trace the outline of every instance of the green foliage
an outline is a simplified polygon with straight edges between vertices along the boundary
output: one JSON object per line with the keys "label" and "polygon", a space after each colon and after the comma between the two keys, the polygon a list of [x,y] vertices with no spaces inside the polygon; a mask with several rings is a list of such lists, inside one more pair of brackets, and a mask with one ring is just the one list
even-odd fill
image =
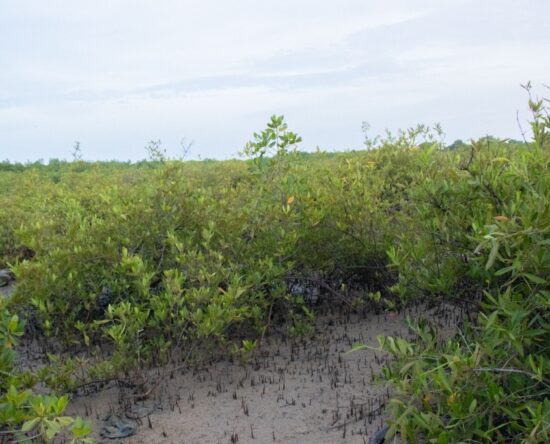
{"label": "green foliage", "polygon": [[[4,344],[0,364],[10,382],[2,382],[2,397],[10,396],[11,410],[18,412],[9,422],[12,431],[21,427],[45,437],[69,426],[77,439],[87,430],[80,420],[63,419],[64,398],[37,397],[26,390],[38,380],[59,394],[96,381],[134,373],[148,366],[188,357],[198,348],[229,350],[245,362],[273,321],[283,318],[291,336],[311,335],[315,311],[299,296],[289,294],[290,280],[313,281],[346,293],[348,281],[362,286],[363,298],[393,309],[412,301],[425,300],[465,304],[476,307],[474,319],[444,344],[430,325],[411,326],[414,339],[386,338],[381,344],[396,359],[384,375],[394,384],[392,431],[399,430],[410,442],[505,441],[544,442],[548,437],[548,335],[550,196],[547,102],[531,96],[533,143],[501,141],[491,137],[444,147],[441,129],[421,126],[373,140],[366,138],[367,151],[344,153],[298,153],[301,138],[289,130],[282,116],[272,116],[265,129],[255,134],[243,151],[249,160],[189,162],[169,160],[158,142],[151,142],[147,149],[152,161],[134,164],[53,161],[22,165],[0,163],[0,267],[9,266],[17,278],[17,290],[9,302],[11,312],[26,315],[37,338],[50,337],[77,352],[72,359],[50,354],[50,364],[34,375],[12,375],[13,347],[22,328],[18,317],[4,315]],[[113,350],[108,357],[93,355],[100,348]]]}
{"label": "green foliage", "polygon": [[80,443],[92,442],[86,437],[91,430],[89,424],[80,418],[75,418],[63,415],[68,402],[68,396],[39,395],[34,393],[28,386],[29,379],[26,374],[16,372],[14,366],[16,355],[14,349],[23,333],[24,329],[24,324],[17,315],[8,313],[2,300],[0,300],[0,434],[16,441],[51,442],[53,438],[63,432],[67,432],[72,435],[71,443]]}
{"label": "green foliage", "polygon": [[473,323],[458,327],[458,333],[443,344],[438,340],[439,332],[425,324],[412,325],[413,341],[390,337],[381,339],[381,344],[396,360],[384,373],[396,389],[391,405],[393,419],[391,432],[399,431],[411,442],[520,442],[541,443],[550,441],[550,316],[550,248],[550,154],[545,143],[549,125],[543,101],[529,102],[535,121],[531,124],[535,138],[529,147],[511,150],[508,144],[489,140],[474,141],[466,151],[448,155],[445,163],[435,156],[427,159],[424,184],[410,193],[417,209],[408,223],[411,228],[388,253],[399,273],[399,282],[395,288],[405,299],[430,297],[434,299],[479,305],[478,316]]}
{"label": "green foliage", "polygon": [[265,130],[260,133],[253,133],[254,140],[247,143],[244,150],[244,154],[255,159],[262,158],[268,155],[279,157],[287,155],[289,151],[295,149],[297,144],[302,141],[301,137],[288,130],[288,126],[284,121],[284,116],[279,116],[273,115]]}
{"label": "green foliage", "polygon": [[[15,260],[12,267],[19,284],[10,304],[24,310],[31,306],[36,329],[42,334],[62,339],[65,343],[93,347],[107,340],[115,345],[111,368],[101,368],[108,374],[134,369],[155,362],[165,362],[173,352],[182,353],[197,340],[224,344],[238,328],[254,336],[268,323],[269,308],[286,297],[286,277],[294,266],[292,259],[299,237],[296,225],[298,218],[288,194],[294,190],[277,161],[273,159],[273,170],[263,175],[250,175],[240,162],[232,175],[214,163],[205,170],[188,170],[188,164],[164,160],[162,167],[134,176],[119,170],[113,177],[96,171],[66,171],[56,183],[41,179],[41,196],[10,196],[14,207],[28,197],[27,215],[12,230],[15,245],[23,245],[34,253],[33,260]],[[82,368],[70,359],[41,377],[51,386],[68,389],[83,382],[70,377],[69,371]],[[284,157],[289,146],[299,141],[278,118],[272,128],[279,156]],[[248,192],[249,180],[258,185],[253,193]],[[240,184],[234,182],[244,172],[248,179]]]}

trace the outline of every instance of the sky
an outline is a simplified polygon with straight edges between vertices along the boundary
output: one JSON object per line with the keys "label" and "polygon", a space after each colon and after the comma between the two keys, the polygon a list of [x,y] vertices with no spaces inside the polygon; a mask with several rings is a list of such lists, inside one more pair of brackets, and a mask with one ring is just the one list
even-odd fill
{"label": "sky", "polygon": [[148,157],[145,148],[149,140],[161,140],[169,158],[183,155],[181,140],[194,141],[187,158],[235,158],[255,131],[262,130],[272,114],[284,114],[289,128],[304,138],[300,149],[346,150],[363,148],[362,122],[369,122],[371,135],[422,124],[442,124],[448,142],[485,136],[521,138],[516,118],[527,120],[527,93],[519,86],[530,80],[541,95],[550,95],[544,85],[550,84],[550,1],[546,0],[375,0],[286,0],[272,1],[102,0],[86,1],[0,0],[0,159],[23,162],[49,158],[70,159],[74,141],[79,141],[84,160],[140,160]]}

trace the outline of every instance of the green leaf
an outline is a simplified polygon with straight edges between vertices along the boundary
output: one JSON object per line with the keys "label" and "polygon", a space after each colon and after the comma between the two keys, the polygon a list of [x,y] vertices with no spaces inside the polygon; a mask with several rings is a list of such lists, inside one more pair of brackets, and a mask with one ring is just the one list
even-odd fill
{"label": "green leaf", "polygon": [[76,438],[80,438],[85,436],[91,433],[92,429],[90,424],[88,421],[84,421],[81,417],[76,417],[71,428],[71,430],[73,434]]}
{"label": "green leaf", "polygon": [[532,282],[538,284],[544,285],[548,282],[546,280],[535,275],[528,273],[524,273],[524,276]]}
{"label": "green leaf", "polygon": [[489,270],[493,265],[497,256],[499,248],[499,242],[495,240],[492,247],[488,260],[485,267],[486,270]]}
{"label": "green leaf", "polygon": [[485,327],[486,330],[490,330],[493,325],[497,319],[498,313],[499,312],[495,311],[488,316],[487,321]]}
{"label": "green leaf", "polygon": [[54,421],[45,420],[45,421],[47,425],[46,430],[46,434],[47,438],[51,440],[57,434],[61,431],[61,425]]}
{"label": "green leaf", "polygon": [[449,443],[449,439],[448,432],[446,431],[442,431],[438,436],[437,440],[437,444],[447,444]]}
{"label": "green leaf", "polygon": [[475,410],[477,406],[477,399],[474,398],[470,404],[469,409],[469,413],[472,414]]}
{"label": "green leaf", "polygon": [[515,267],[513,266],[509,266],[501,268],[495,272],[495,274],[496,276],[500,276],[510,272],[514,270]]}
{"label": "green leaf", "polygon": [[65,409],[69,401],[68,396],[64,395],[65,396],[62,396],[57,400],[56,411],[57,414],[61,414]]}
{"label": "green leaf", "polygon": [[57,421],[61,427],[66,428],[64,427],[69,427],[73,422],[74,421],[72,417],[68,416],[59,416],[61,417],[57,417]]}
{"label": "green leaf", "polygon": [[26,433],[32,430],[37,426],[41,419],[42,418],[37,417],[27,421],[22,425],[21,431],[24,433]]}
{"label": "green leaf", "polygon": [[409,370],[410,368],[414,366],[416,362],[415,360],[412,360],[403,365],[399,371],[401,375],[402,375],[406,374]]}
{"label": "green leaf", "polygon": [[351,348],[351,349],[346,352],[346,354],[362,350],[369,348],[367,345],[360,343],[354,343]]}
{"label": "green leaf", "polygon": [[8,328],[10,332],[14,332],[17,330],[19,323],[19,319],[17,315],[15,313],[11,318],[9,322]]}

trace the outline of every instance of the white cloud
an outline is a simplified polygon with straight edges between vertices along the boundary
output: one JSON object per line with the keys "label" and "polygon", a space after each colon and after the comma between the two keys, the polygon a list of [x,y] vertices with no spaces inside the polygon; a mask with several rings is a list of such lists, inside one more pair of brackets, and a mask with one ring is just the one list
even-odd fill
{"label": "white cloud", "polygon": [[442,121],[451,137],[467,138],[488,132],[503,136],[516,135],[515,110],[525,102],[519,84],[529,79],[541,83],[550,71],[550,32],[543,19],[550,14],[550,2],[536,0],[523,5],[511,0],[482,2],[449,0],[397,1],[348,0],[340,3],[308,0],[285,0],[274,3],[240,0],[231,2],[205,1],[101,1],[91,2],[23,0],[3,3],[0,19],[0,57],[3,67],[0,73],[0,157],[16,160],[67,156],[73,140],[79,139],[88,158],[141,158],[146,140],[159,137],[174,147],[183,135],[196,140],[195,155],[222,157],[235,153],[253,131],[262,127],[270,113],[286,113],[291,126],[303,134],[306,147],[360,147],[360,121],[369,120],[375,128],[407,126],[419,122]]}

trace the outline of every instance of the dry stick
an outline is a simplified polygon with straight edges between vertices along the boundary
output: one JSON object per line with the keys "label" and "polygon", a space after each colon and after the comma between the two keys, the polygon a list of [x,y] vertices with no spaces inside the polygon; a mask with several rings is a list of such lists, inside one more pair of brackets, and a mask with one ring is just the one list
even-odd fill
{"label": "dry stick", "polygon": [[271,322],[273,305],[274,305],[274,301],[272,301],[270,305],[269,311],[268,314],[267,322],[262,332],[261,337],[259,343],[260,348],[263,342],[264,336],[267,330],[270,326]]}
{"label": "dry stick", "polygon": [[519,114],[519,110],[517,110],[516,115],[516,119],[521,135],[524,142],[525,143],[527,144],[526,133],[523,128],[520,121]]}
{"label": "dry stick", "polygon": [[321,286],[337,297],[339,297],[343,302],[349,306],[349,307],[354,308],[352,303],[341,293],[335,290],[323,281],[317,281]]}
{"label": "dry stick", "polygon": [[[30,441],[33,441],[43,435],[43,433],[41,432],[37,434],[37,435],[24,438],[17,441],[19,443]],[[13,431],[7,430],[5,431],[0,431],[0,435],[12,435],[18,431]]]}
{"label": "dry stick", "polygon": [[162,381],[164,381],[169,373],[177,372],[187,366],[187,362],[192,353],[196,347],[197,344],[195,342],[189,351],[182,364],[174,368],[169,371],[166,368],[164,375],[158,378],[156,382],[145,392],[140,394],[133,395],[129,396],[133,399],[142,400],[148,398],[155,389],[159,386]]}
{"label": "dry stick", "polygon": [[339,429],[343,427],[362,420],[370,415],[380,415],[387,404],[385,402],[378,405],[380,406],[364,414],[359,418],[353,418],[340,424],[337,424],[333,426],[326,428],[325,431],[331,431],[329,430]]}
{"label": "dry stick", "polygon": [[104,379],[94,380],[82,383],[74,387],[71,387],[70,391],[72,392],[85,388],[85,387],[97,384],[107,384],[107,383],[115,381],[120,382],[124,382],[128,383],[130,381],[127,379],[116,377],[111,377],[113,378],[108,378]]}
{"label": "dry stick", "polygon": [[459,168],[461,170],[469,172],[471,171],[469,169],[475,155],[475,149],[473,145],[470,151],[470,156],[466,164],[464,165],[460,165]]}

